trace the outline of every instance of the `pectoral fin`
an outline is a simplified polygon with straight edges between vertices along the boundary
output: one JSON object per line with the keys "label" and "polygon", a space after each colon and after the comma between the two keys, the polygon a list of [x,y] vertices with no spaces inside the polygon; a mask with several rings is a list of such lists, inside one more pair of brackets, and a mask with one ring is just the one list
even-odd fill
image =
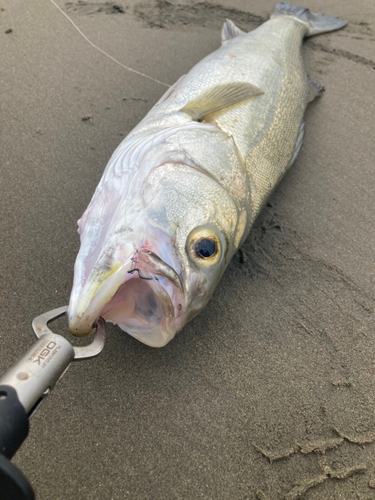
{"label": "pectoral fin", "polygon": [[204,116],[215,112],[264,93],[262,90],[255,86],[244,82],[218,85],[194,99],[182,108],[180,111],[189,114],[195,121],[201,121]]}

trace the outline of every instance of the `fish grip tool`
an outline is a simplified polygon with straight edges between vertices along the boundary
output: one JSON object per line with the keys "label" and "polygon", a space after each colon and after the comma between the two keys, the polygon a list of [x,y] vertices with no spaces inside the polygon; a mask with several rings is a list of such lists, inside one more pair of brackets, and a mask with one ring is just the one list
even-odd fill
{"label": "fish grip tool", "polygon": [[105,323],[103,319],[99,318],[92,343],[82,347],[73,347],[67,339],[60,335],[54,333],[48,328],[49,323],[67,313],[67,305],[43,314],[33,320],[32,325],[37,340],[30,348],[0,379],[0,500],[35,500],[34,493],[27,479],[10,461],[13,456],[26,438],[29,430],[29,420],[43,401],[66,371],[73,361],[93,358],[103,350],[105,341]]}

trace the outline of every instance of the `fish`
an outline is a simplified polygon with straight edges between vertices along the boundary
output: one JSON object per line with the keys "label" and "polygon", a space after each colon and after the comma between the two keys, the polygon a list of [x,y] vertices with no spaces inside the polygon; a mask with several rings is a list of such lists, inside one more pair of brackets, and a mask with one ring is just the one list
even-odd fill
{"label": "fish", "polygon": [[102,317],[151,347],[164,347],[187,323],[204,309],[234,254],[246,239],[257,216],[285,173],[294,163],[303,143],[305,128],[304,116],[307,104],[324,91],[321,85],[307,76],[301,53],[302,41],[306,37],[343,28],[348,22],[334,17],[311,13],[308,9],[282,2],[277,4],[268,21],[249,33],[242,31],[230,19],[223,22],[221,47],[203,59],[171,86],[145,117],[120,144],[111,156],[89,205],[78,223],[80,246],[74,268],[74,278],[68,311],[69,329],[75,336],[84,336],[91,332],[98,318]]}

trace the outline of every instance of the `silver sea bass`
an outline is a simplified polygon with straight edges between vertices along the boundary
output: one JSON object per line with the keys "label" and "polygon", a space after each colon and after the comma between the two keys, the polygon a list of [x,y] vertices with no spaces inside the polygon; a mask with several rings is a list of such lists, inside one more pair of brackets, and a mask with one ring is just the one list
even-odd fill
{"label": "silver sea bass", "polygon": [[244,242],[255,219],[268,197],[295,159],[302,145],[304,132],[304,114],[307,104],[322,91],[320,85],[307,77],[301,54],[303,37],[342,28],[346,22],[336,18],[313,14],[306,9],[283,2],[277,5],[269,21],[250,33],[244,33],[227,19],[222,30],[222,46],[204,59],[171,87],[140,123],[122,142],[111,157],[89,206],[78,223],[82,243],[77,258],[68,315],[71,332],[80,336],[88,333],[99,316],[120,326],[123,330],[150,346],[160,347],[168,343],[183,326],[204,308],[236,250]]}

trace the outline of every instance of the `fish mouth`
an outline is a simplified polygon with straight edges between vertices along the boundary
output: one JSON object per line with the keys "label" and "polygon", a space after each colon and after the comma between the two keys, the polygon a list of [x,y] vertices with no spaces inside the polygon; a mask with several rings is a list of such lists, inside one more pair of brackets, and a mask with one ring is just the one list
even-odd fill
{"label": "fish mouth", "polygon": [[146,344],[155,347],[161,347],[168,343],[182,327],[182,319],[184,307],[184,292],[182,280],[175,270],[151,251],[147,249],[140,249],[129,259],[121,265],[111,262],[101,262],[94,267],[79,294],[72,293],[68,312],[70,332],[77,336],[85,336],[91,331],[95,323],[100,316],[107,321],[114,323],[129,334]]}

